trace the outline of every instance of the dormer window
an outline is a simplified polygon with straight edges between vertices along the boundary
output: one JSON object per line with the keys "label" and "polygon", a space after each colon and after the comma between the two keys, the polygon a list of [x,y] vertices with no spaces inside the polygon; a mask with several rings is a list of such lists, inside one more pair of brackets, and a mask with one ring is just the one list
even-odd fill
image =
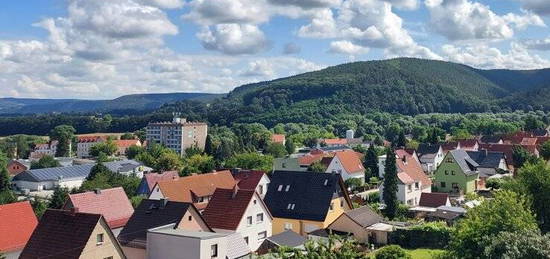
{"label": "dormer window", "polygon": [[328,179],[325,179],[324,184],[324,186],[327,186],[328,184]]}
{"label": "dormer window", "polygon": [[280,191],[282,191],[283,185],[279,185],[277,190]]}
{"label": "dormer window", "polygon": [[295,204],[291,203],[289,203],[287,207],[288,210],[294,210],[295,206]]}
{"label": "dormer window", "polygon": [[288,192],[290,188],[290,185],[287,185],[285,191],[286,192]]}

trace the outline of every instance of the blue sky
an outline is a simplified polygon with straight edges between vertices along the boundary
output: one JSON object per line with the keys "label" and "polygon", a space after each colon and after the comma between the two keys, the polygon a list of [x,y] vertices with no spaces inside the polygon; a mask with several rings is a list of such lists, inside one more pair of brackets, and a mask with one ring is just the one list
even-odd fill
{"label": "blue sky", "polygon": [[0,10],[0,86],[4,97],[74,98],[103,99],[131,93],[162,92],[227,92],[242,84],[277,78],[319,69],[341,63],[407,56],[452,61],[480,68],[536,69],[550,66],[550,1],[542,0],[186,0],[111,0],[107,1],[71,0],[30,0],[22,1],[8,0]]}

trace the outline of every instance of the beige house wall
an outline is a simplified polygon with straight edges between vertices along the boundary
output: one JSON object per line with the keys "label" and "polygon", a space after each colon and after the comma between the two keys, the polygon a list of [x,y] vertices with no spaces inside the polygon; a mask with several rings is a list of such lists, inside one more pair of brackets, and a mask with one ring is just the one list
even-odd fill
{"label": "beige house wall", "polygon": [[207,225],[203,220],[200,215],[196,210],[189,208],[182,218],[177,227],[179,229],[190,231],[199,231],[210,232],[210,230]]}
{"label": "beige house wall", "polygon": [[329,229],[351,233],[353,233],[354,237],[358,242],[363,243],[368,243],[368,238],[369,232],[347,216],[346,214],[343,214],[329,226]]}
{"label": "beige house wall", "polygon": [[[86,245],[81,254],[80,258],[85,259],[109,258],[118,259],[126,258],[121,248],[107,225],[104,220],[100,220],[93,231]],[[103,234],[103,243],[97,243],[97,234]]]}

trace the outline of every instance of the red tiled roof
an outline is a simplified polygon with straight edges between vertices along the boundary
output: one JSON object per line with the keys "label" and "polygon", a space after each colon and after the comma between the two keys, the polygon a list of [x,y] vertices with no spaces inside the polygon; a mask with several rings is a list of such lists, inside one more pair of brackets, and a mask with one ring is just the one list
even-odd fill
{"label": "red tiled roof", "polygon": [[444,152],[446,152],[448,151],[457,149],[459,146],[459,142],[444,142],[446,143],[442,143],[441,146]]}
{"label": "red tiled roof", "polygon": [[347,139],[336,138],[334,139],[324,139],[321,141],[328,145],[346,145],[347,143]]}
{"label": "red tiled roof", "polygon": [[164,171],[166,172],[158,173],[149,173],[144,175],[145,180],[147,183],[149,189],[149,193],[152,190],[157,182],[162,181],[168,180],[175,179],[179,178],[179,175],[177,171]]}
{"label": "red tiled roof", "polygon": [[28,200],[27,201],[19,202],[10,204],[0,205],[0,252],[8,252],[18,250],[24,248],[34,230],[38,223],[37,219],[31,206]]}
{"label": "red tiled roof", "polygon": [[[100,214],[78,213],[72,213],[69,211],[47,209],[40,221],[19,258],[25,259],[48,258],[80,258],[82,252],[91,236],[95,228],[102,218]],[[103,238],[109,238],[107,235]],[[118,242],[114,243],[118,246]]]}
{"label": "red tiled roof", "polygon": [[212,195],[217,188],[223,188],[227,189],[232,188],[237,184],[230,171],[226,170],[217,172],[181,177],[177,179],[163,181],[159,181],[158,184],[163,195],[173,201],[184,202],[193,202],[193,195],[200,197],[208,196]]}
{"label": "red tiled roof", "polygon": [[322,160],[325,155],[324,153],[319,153],[321,154],[309,154],[298,158],[299,165],[308,166],[316,162],[318,162]]}
{"label": "red tiled roof", "polygon": [[263,176],[265,175],[265,172],[256,170],[241,170],[233,175],[238,184],[239,189],[248,190],[255,190]]}
{"label": "red tiled roof", "polygon": [[113,142],[115,143],[117,147],[122,148],[127,148],[131,146],[137,145],[139,146],[141,144],[139,140],[137,139],[132,139],[130,140],[114,140]]}
{"label": "red tiled roof", "polygon": [[105,136],[79,136],[78,135],[77,140],[79,143],[94,142],[103,141],[107,139]]}
{"label": "red tiled roof", "polygon": [[[251,200],[254,196],[255,192],[254,190],[239,190],[234,194],[235,189],[217,189],[208,204],[202,215],[207,223],[211,228],[217,229],[236,230]],[[261,202],[261,198],[257,200]]]}
{"label": "red tiled roof", "polygon": [[[481,144],[480,146],[480,150],[486,150],[496,152],[501,152],[505,154],[506,159],[507,163],[511,165],[515,165],[515,163],[513,160],[513,150],[514,146],[518,146],[519,145],[511,144]],[[535,145],[521,145],[521,147],[522,147],[532,154],[536,154],[538,153],[537,146]]]}
{"label": "red tiled roof", "polygon": [[523,138],[521,141],[520,145],[536,145],[537,141],[537,138]]}
{"label": "red tiled roof", "polygon": [[550,141],[550,136],[545,136],[547,137],[537,137],[537,142],[536,144],[540,146],[541,145],[548,141]]}
{"label": "red tiled roof", "polygon": [[335,152],[335,157],[337,157],[347,172],[353,174],[353,173],[364,172],[364,168],[361,159],[360,161],[360,157],[355,151],[349,150],[345,150],[347,151],[343,151]]}
{"label": "red tiled roof", "polygon": [[116,228],[123,227],[134,212],[134,210],[122,187],[102,190],[98,193],[91,191],[83,193],[69,195],[69,200],[65,206],[65,210],[71,207],[77,208],[79,212],[87,213],[100,214],[105,218],[109,227],[113,229]]}
{"label": "red tiled roof", "polygon": [[446,193],[421,193],[421,197],[419,202],[419,206],[435,208],[446,205],[449,198],[448,194]]}
{"label": "red tiled roof", "polygon": [[285,142],[285,135],[281,134],[273,134],[271,137],[271,142],[275,143],[279,143],[281,144]]}
{"label": "red tiled roof", "polygon": [[396,160],[396,164],[398,168],[401,172],[406,173],[409,177],[415,181],[420,181],[423,187],[431,186],[432,182],[429,177],[425,174],[419,161],[415,159],[415,157],[403,149],[396,149],[395,153],[397,157]]}
{"label": "red tiled roof", "polygon": [[478,144],[478,140],[476,139],[465,139],[463,140],[458,140],[459,144],[460,144],[461,148],[471,148],[475,147],[476,144]]}

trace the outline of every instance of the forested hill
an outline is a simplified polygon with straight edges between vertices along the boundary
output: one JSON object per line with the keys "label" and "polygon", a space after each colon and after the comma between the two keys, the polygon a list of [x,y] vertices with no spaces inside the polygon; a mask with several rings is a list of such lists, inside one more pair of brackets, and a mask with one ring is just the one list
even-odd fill
{"label": "forested hill", "polygon": [[[541,109],[550,110],[550,103],[546,97],[550,97],[550,69],[524,71],[502,70],[482,70],[459,64],[447,62],[409,58],[399,58],[387,60],[349,63],[331,67],[322,70],[274,80],[240,86],[233,90],[223,101],[213,103],[208,115],[210,121],[222,124],[232,122],[261,122],[269,126],[279,122],[309,122],[313,123],[342,114],[363,114],[380,111],[410,115],[436,112],[441,113],[492,112],[507,111],[519,109],[526,110]],[[184,108],[189,110],[189,103],[164,106],[161,110],[165,111]],[[536,93],[539,97],[533,98]]]}
{"label": "forested hill", "polygon": [[155,110],[165,104],[184,100],[207,101],[223,96],[219,94],[195,93],[168,93],[164,94],[141,94],[127,95],[111,100],[91,100],[69,99],[41,99],[19,98],[0,98],[0,114],[23,114],[50,113],[54,112],[58,113],[91,112],[114,112],[131,113]]}

